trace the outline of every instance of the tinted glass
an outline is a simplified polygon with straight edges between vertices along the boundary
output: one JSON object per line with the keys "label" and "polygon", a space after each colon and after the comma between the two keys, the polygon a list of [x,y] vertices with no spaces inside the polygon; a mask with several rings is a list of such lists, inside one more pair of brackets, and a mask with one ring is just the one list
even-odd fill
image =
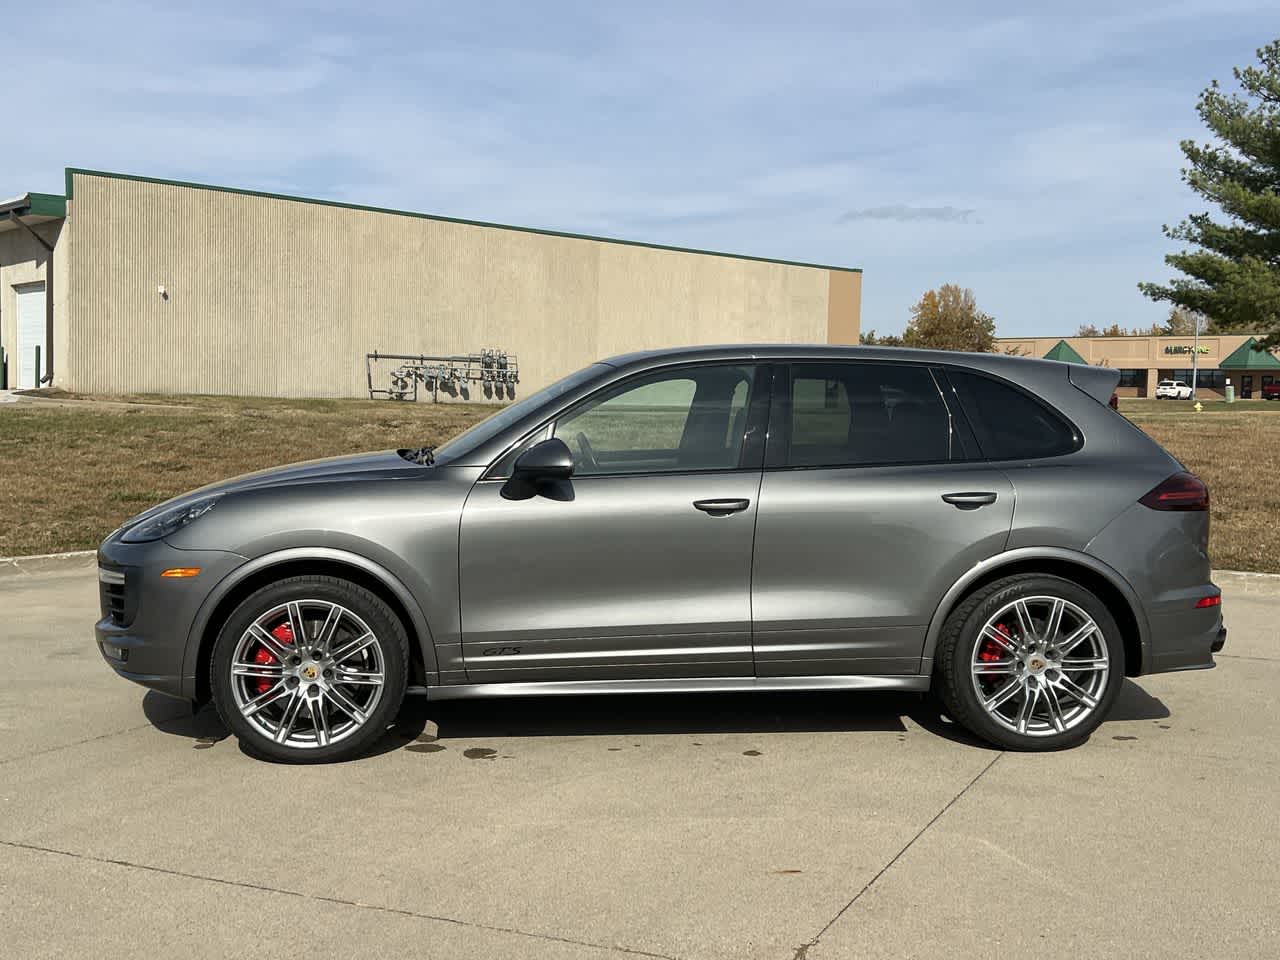
{"label": "tinted glass", "polygon": [[990,460],[1029,459],[1056,456],[1073,452],[1078,446],[1074,431],[1064,420],[1036,398],[1009,384],[986,376],[959,370],[949,370],[948,375],[958,395],[985,458]]}
{"label": "tinted glass", "polygon": [[786,452],[780,462],[771,454],[771,464],[804,467],[940,462],[952,457],[952,434],[949,414],[930,372],[925,367],[887,363],[794,364],[791,379],[785,436]]}
{"label": "tinted glass", "polygon": [[626,473],[646,473],[737,468],[740,462],[749,400],[755,378],[755,367],[730,365],[710,365],[666,371],[636,380],[591,399],[562,418],[554,427],[554,435],[566,441],[575,457],[575,476]]}
{"label": "tinted glass", "polygon": [[544,405],[594,378],[609,372],[613,369],[603,364],[594,364],[576,372],[509,406],[457,436],[435,450],[435,454],[438,460],[452,459],[466,455]]}

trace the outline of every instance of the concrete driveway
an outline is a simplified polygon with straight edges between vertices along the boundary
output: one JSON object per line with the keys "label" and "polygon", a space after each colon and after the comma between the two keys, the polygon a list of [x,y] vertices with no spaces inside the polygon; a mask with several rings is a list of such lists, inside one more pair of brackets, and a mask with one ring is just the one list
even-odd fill
{"label": "concrete driveway", "polygon": [[662,697],[447,703],[410,702],[378,754],[350,764],[311,769],[274,766],[247,759],[208,709],[192,718],[184,707],[114,678],[90,642],[98,602],[92,560],[0,573],[0,657],[0,953],[11,957],[297,956],[792,958],[1020,956],[1267,957],[1280,955],[1280,641],[1280,579],[1223,575],[1229,642],[1216,670],[1127,682],[1115,716],[1082,748],[1054,755],[1005,754],[972,742],[911,697],[827,695]]}

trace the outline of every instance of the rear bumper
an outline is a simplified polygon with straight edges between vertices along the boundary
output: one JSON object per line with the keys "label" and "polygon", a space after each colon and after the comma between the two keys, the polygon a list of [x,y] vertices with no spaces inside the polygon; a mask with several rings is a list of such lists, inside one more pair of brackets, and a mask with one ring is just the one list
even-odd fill
{"label": "rear bumper", "polygon": [[1220,652],[1224,648],[1227,637],[1227,631],[1224,625],[1219,630],[1217,638],[1211,647],[1211,652],[1214,653]]}
{"label": "rear bumper", "polygon": [[1151,655],[1142,673],[1150,674],[1213,668],[1215,664],[1213,654],[1222,650],[1226,641],[1226,629],[1222,622],[1220,606],[1206,610],[1193,610],[1151,617],[1152,636]]}

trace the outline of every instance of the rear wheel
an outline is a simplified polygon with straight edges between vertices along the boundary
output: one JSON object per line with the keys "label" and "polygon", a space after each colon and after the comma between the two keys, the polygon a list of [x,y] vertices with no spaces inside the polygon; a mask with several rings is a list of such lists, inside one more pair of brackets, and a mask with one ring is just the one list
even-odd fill
{"label": "rear wheel", "polygon": [[213,699],[220,715],[248,752],[266,759],[298,763],[344,760],[360,755],[382,735],[399,710],[407,684],[407,639],[402,623],[379,597],[360,587],[334,577],[293,577],[257,590],[237,608],[224,625],[214,646],[210,673]]}
{"label": "rear wheel", "polygon": [[954,719],[982,738],[1009,749],[1035,751],[1059,749],[1083,742],[1102,722],[1118,694],[1124,675],[1124,646],[1114,619],[1098,598],[1077,584],[1056,576],[1029,574],[1006,578],[977,591],[954,610],[944,626],[937,659],[938,688],[945,706]]}

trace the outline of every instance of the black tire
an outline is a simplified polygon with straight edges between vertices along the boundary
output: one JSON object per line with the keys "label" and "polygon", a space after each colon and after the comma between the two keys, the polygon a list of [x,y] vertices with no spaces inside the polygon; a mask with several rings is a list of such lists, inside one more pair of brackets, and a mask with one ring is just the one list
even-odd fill
{"label": "black tire", "polygon": [[[408,683],[408,637],[402,623],[384,601],[370,591],[342,579],[325,576],[299,576],[285,579],[261,588],[241,603],[223,624],[212,651],[210,669],[212,699],[224,724],[235,734],[245,751],[260,759],[289,763],[318,763],[343,761],[359,757],[381,738],[400,710]],[[384,677],[381,696],[363,724],[345,738],[325,746],[298,747],[274,742],[243,716],[232,691],[231,662],[241,637],[260,616],[288,601],[307,599],[340,604],[362,619],[376,637],[381,652]]]}
{"label": "black tire", "polygon": [[[1072,747],[1084,742],[1107,716],[1124,681],[1124,645],[1118,627],[1105,605],[1091,592],[1072,581],[1052,575],[1031,573],[1011,576],[989,584],[970,595],[947,618],[940,637],[935,660],[934,686],[946,711],[956,722],[986,741],[1006,749],[1021,751],[1050,751]],[[1015,599],[1046,596],[1062,598],[1080,608],[1094,621],[1102,635],[1109,662],[1108,674],[1094,709],[1062,733],[1034,736],[1009,729],[992,718],[980,703],[971,670],[981,630],[988,621]]]}

